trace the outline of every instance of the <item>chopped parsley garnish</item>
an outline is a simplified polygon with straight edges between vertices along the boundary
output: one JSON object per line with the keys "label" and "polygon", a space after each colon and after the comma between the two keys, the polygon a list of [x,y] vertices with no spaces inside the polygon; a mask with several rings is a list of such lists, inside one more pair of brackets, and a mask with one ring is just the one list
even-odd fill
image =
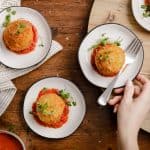
{"label": "chopped parsley garnish", "polygon": [[[48,104],[46,103],[44,104],[37,104],[37,106],[36,111],[41,113],[45,115],[52,115],[54,112],[54,110],[52,110],[48,111]],[[33,114],[35,112],[30,113]]]}
{"label": "chopped parsley garnish", "polygon": [[26,27],[26,25],[22,23],[21,22],[18,26],[16,33],[18,35],[23,32],[25,27]]}
{"label": "chopped parsley garnish", "polygon": [[42,90],[43,92],[43,90],[47,90],[49,88],[44,87]]}
{"label": "chopped parsley garnish", "polygon": [[72,103],[73,106],[76,106],[77,104],[74,100]]}
{"label": "chopped parsley garnish", "polygon": [[16,11],[14,10],[10,13],[13,15],[17,14],[16,13]]}
{"label": "chopped parsley garnish", "polygon": [[5,20],[3,24],[3,27],[7,27],[11,20],[11,15],[9,14],[5,16]]}
{"label": "chopped parsley garnish", "polygon": [[40,46],[38,47],[44,47],[44,44],[42,43],[38,45]]}
{"label": "chopped parsley garnish", "polygon": [[94,45],[88,49],[90,50],[94,49],[101,45],[102,46],[104,46],[108,44],[114,44],[118,46],[121,46],[122,38],[121,40],[119,36],[118,40],[112,41],[111,41],[109,37],[106,36],[106,33],[103,33],[101,36],[100,40]]}
{"label": "chopped parsley garnish", "polygon": [[48,104],[47,103],[43,104],[37,103],[36,111],[46,115],[47,113]]}
{"label": "chopped parsley garnish", "polygon": [[122,39],[119,37],[115,42],[114,40],[114,44],[118,45],[116,46],[121,46]]}
{"label": "chopped parsley garnish", "polygon": [[141,7],[143,10],[143,17],[146,17],[144,18],[150,17],[150,5],[141,5]]}
{"label": "chopped parsley garnish", "polygon": [[7,12],[10,12],[11,10],[10,6],[9,8],[6,9]]}
{"label": "chopped parsley garnish", "polygon": [[70,101],[67,101],[67,105],[69,106],[73,106],[72,105]]}
{"label": "chopped parsley garnish", "polygon": [[78,104],[74,101],[67,101],[67,105],[70,106],[76,106]]}
{"label": "chopped parsley garnish", "polygon": [[[66,100],[66,104],[69,106],[76,106],[76,102],[74,100],[73,102],[73,97],[69,94],[71,93],[69,93],[64,89],[59,91],[59,95],[64,99]],[[67,100],[70,99],[71,99],[71,101]]]}
{"label": "chopped parsley garnish", "polygon": [[109,59],[109,55],[111,52],[112,51],[108,51],[102,54],[100,54],[99,59],[103,61],[107,61]]}
{"label": "chopped parsley garnish", "polygon": [[68,99],[70,97],[70,93],[69,93],[64,89],[59,91],[59,95],[64,99]]}
{"label": "chopped parsley garnish", "polygon": [[108,39],[108,37],[104,37],[100,39],[100,45],[105,46],[107,44],[108,44],[109,37]]}
{"label": "chopped parsley garnish", "polygon": [[99,58],[100,60],[104,61],[108,60],[109,56],[108,54],[103,54],[105,55],[100,55]]}
{"label": "chopped parsley garnish", "polygon": [[15,15],[16,13],[16,11],[15,10],[11,10],[10,6],[9,8],[6,9],[7,13],[8,13],[5,17],[5,19],[2,25],[3,27],[7,27],[11,20],[11,15]]}
{"label": "chopped parsley garnish", "polygon": [[16,126],[12,124],[10,124],[7,126],[7,130],[11,132],[15,132],[15,130]]}

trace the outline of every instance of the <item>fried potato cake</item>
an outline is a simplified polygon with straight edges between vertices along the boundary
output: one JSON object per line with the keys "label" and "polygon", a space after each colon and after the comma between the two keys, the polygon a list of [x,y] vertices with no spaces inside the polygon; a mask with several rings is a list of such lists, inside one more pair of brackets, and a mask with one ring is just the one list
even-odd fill
{"label": "fried potato cake", "polygon": [[33,30],[32,25],[30,22],[25,20],[20,19],[15,21],[14,21],[9,24],[5,29],[3,33],[3,39],[5,44],[8,49],[15,52],[19,52],[23,50],[28,49],[32,44],[34,38],[34,34]]}
{"label": "fried potato cake", "polygon": [[106,76],[113,76],[117,74],[120,70],[122,67],[125,61],[125,54],[123,50],[118,46],[114,44],[107,44],[104,46],[99,46],[99,49],[96,51],[95,56],[95,64],[98,71],[101,75]]}

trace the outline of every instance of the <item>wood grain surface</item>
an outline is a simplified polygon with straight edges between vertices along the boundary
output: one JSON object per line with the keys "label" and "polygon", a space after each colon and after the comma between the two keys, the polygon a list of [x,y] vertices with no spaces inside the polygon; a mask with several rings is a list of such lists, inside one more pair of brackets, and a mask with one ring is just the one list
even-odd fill
{"label": "wood grain surface", "polygon": [[[93,1],[94,0],[22,0],[22,5],[33,8],[39,11],[47,20],[49,24],[53,30],[53,38],[61,43],[64,47],[63,51],[58,54],[49,60],[44,64],[36,70],[28,74],[12,81],[17,86],[18,90],[12,102],[7,110],[4,114],[0,119],[0,129],[13,130],[22,138],[25,143],[28,150],[117,150],[116,141],[116,116],[112,113],[112,109],[108,107],[101,107],[96,104],[96,100],[102,90],[92,85],[86,80],[81,72],[78,62],[77,56],[78,50],[79,45],[86,33],[88,24],[88,20]],[[48,139],[43,138],[31,131],[25,122],[23,116],[23,107],[24,97],[29,87],[35,82],[45,77],[50,77],[52,76],[58,76],[63,77],[72,81],[81,89],[85,97],[87,106],[87,112],[82,124],[80,126],[75,133],[68,137],[60,140]],[[123,1],[118,1],[120,6],[120,13],[124,13],[124,17],[129,19],[131,23],[131,28],[138,31],[139,36],[141,31],[147,33],[136,24],[133,18],[126,9],[128,5],[126,4],[127,0],[121,0]],[[142,130],[139,137],[139,142],[141,150],[150,150],[150,135]],[[105,0],[109,3],[107,6],[113,4],[108,2],[113,1],[115,0]],[[103,18],[107,17],[105,13],[101,13]],[[122,23],[126,24],[125,23],[122,17]],[[117,3],[115,1],[114,6]],[[108,7],[105,9],[109,9]]]}

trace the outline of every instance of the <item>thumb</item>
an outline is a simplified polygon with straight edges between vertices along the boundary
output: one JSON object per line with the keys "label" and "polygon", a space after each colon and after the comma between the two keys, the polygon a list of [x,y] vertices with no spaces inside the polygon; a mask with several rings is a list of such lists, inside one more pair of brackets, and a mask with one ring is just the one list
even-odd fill
{"label": "thumb", "polygon": [[123,99],[127,102],[128,100],[128,102],[132,101],[132,100],[134,93],[134,86],[132,82],[133,81],[127,81],[127,83],[125,87]]}

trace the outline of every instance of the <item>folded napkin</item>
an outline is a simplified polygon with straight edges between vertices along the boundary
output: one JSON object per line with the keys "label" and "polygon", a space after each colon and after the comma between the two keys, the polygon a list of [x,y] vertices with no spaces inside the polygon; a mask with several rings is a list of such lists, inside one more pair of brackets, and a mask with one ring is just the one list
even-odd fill
{"label": "folded napkin", "polygon": [[[62,50],[62,46],[57,42],[56,41],[52,41],[52,43],[50,51],[47,57],[41,62],[35,66],[25,69],[14,69],[7,67],[2,64],[0,64],[0,116],[4,113],[7,108],[12,100],[17,90],[15,86],[11,81],[11,80],[23,75],[24,75],[37,68],[41,65],[52,56]],[[12,6],[20,6],[21,2],[21,0],[0,0],[0,10],[1,10],[7,7]]]}

